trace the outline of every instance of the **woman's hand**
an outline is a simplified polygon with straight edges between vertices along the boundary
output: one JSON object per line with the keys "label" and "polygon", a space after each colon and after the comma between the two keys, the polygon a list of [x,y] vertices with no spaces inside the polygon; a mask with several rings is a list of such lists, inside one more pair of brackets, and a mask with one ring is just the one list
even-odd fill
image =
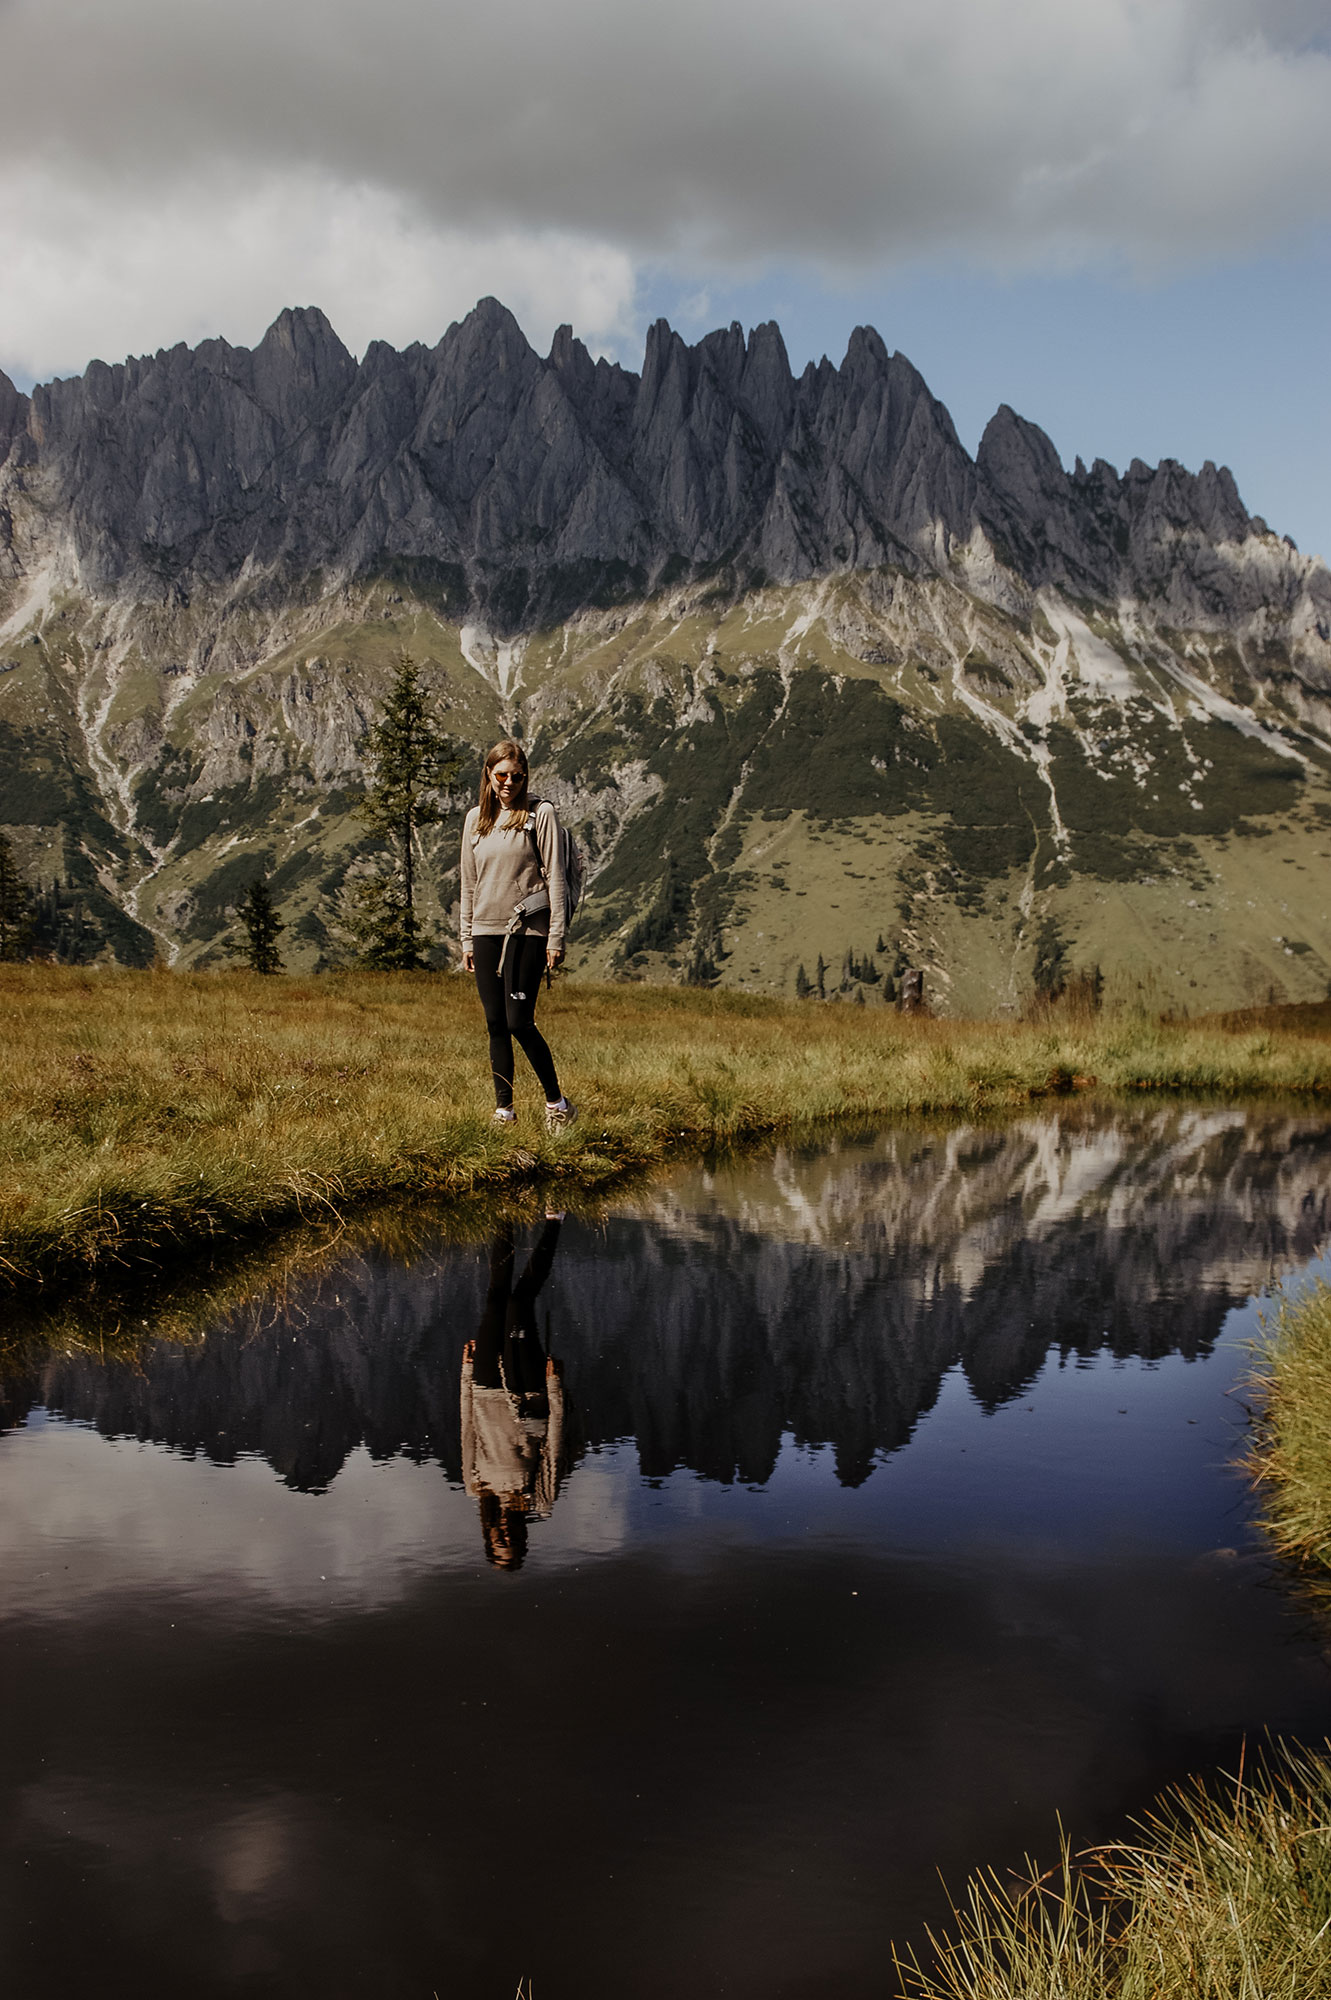
{"label": "woman's hand", "polygon": [[547,949],[546,958],[547,969],[552,972],[558,969],[564,959],[565,954],[562,948],[554,950]]}
{"label": "woman's hand", "polygon": [[463,954],[463,970],[469,973],[473,973],[475,968],[474,953],[470,950],[465,950]]}

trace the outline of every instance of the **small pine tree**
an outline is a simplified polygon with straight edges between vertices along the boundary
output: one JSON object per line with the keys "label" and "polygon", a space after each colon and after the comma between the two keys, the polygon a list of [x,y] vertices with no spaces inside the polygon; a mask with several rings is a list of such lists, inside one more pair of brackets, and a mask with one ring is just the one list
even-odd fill
{"label": "small pine tree", "polygon": [[419,957],[408,963],[402,950],[404,930],[409,929],[402,876],[388,865],[377,871],[347,880],[329,914],[328,934],[351,946],[356,964],[374,970],[418,970],[424,961]]}
{"label": "small pine tree", "polygon": [[277,916],[265,878],[259,874],[252,882],[239,910],[239,919],[246,933],[246,942],[240,949],[252,971],[268,976],[284,970],[276,940],[286,926]]}
{"label": "small pine tree", "polygon": [[396,882],[365,882],[355,893],[364,964],[386,970],[417,970],[425,965],[415,901],[416,844],[421,829],[442,822],[447,809],[437,796],[456,776],[461,760],[452,742],[433,724],[415,660],[403,651],[380,720],[369,728],[363,746],[369,771],[367,789],[356,810],[368,827],[391,843],[395,851]]}
{"label": "small pine tree", "polygon": [[86,920],[80,898],[56,878],[46,887],[38,886],[29,907],[25,956],[43,958],[60,964],[82,964],[95,956],[99,941],[96,931]]}
{"label": "small pine tree", "polygon": [[[688,924],[693,902],[692,882],[667,847],[663,855],[661,872],[656,892],[647,910],[632,928],[619,947],[618,957],[625,962],[641,952],[666,951],[680,942]],[[698,937],[714,939],[714,956],[723,956],[715,924],[702,923]]]}
{"label": "small pine tree", "polygon": [[804,964],[801,962],[798,966],[795,983],[796,997],[801,1000],[806,999],[813,990],[812,984],[807,974]]}
{"label": "small pine tree", "polygon": [[815,983],[818,996],[821,1000],[826,998],[826,980],[827,966],[820,952],[817,960],[815,974]]}
{"label": "small pine tree", "polygon": [[709,987],[716,984],[720,976],[717,960],[722,954],[720,933],[715,922],[703,924],[698,933],[693,952],[687,964],[684,975],[684,984],[695,987]]}
{"label": "small pine tree", "polygon": [[1046,917],[1037,936],[1034,970],[1034,985],[1037,998],[1047,1001],[1055,1001],[1061,997],[1066,989],[1068,977],[1068,954],[1066,941],[1056,918]]}
{"label": "small pine tree", "polygon": [[32,896],[30,890],[18,871],[8,837],[0,833],[0,960],[10,961],[26,957],[29,951]]}

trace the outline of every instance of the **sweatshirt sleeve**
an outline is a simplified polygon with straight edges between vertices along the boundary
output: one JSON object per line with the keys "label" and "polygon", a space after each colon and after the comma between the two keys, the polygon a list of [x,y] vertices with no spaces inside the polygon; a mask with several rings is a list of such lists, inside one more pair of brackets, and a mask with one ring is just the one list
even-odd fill
{"label": "sweatshirt sleeve", "polygon": [[474,1370],[471,1361],[464,1361],[461,1374],[460,1393],[460,1417],[463,1483],[467,1493],[475,1495],[478,1489],[475,1471],[475,1427],[473,1401],[473,1388]]}
{"label": "sweatshirt sleeve", "polygon": [[536,839],[550,899],[550,915],[548,939],[548,949],[553,952],[563,950],[566,924],[565,913],[565,884],[559,835],[559,823],[554,806],[543,800],[536,814]]}
{"label": "sweatshirt sleeve", "polygon": [[474,808],[466,815],[462,833],[460,867],[460,939],[463,952],[472,950],[472,919],[476,873],[475,851],[472,840],[478,810]]}
{"label": "sweatshirt sleeve", "polygon": [[556,1375],[547,1377],[548,1405],[549,1412],[547,1432],[543,1445],[535,1483],[535,1493],[538,1513],[547,1518],[552,1511],[564,1472],[565,1400],[562,1380]]}

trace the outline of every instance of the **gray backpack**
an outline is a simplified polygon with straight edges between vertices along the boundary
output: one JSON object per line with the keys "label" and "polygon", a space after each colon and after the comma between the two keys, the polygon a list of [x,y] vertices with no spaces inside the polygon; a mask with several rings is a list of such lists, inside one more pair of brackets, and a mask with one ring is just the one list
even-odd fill
{"label": "gray backpack", "polygon": [[[585,869],[584,860],[580,847],[566,826],[559,822],[557,839],[565,887],[565,933],[570,927],[582,897]],[[535,805],[529,809],[527,831],[532,839],[539,865],[541,859],[535,831]],[[537,799],[536,806],[543,802]]]}

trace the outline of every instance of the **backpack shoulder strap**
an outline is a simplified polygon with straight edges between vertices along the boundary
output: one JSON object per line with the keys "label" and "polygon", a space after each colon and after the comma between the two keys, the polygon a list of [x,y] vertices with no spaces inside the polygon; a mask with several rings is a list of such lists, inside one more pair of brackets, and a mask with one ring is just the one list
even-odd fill
{"label": "backpack shoulder strap", "polygon": [[541,856],[540,845],[537,833],[537,825],[539,810],[544,805],[548,806],[549,802],[540,798],[529,800],[525,832],[531,837],[538,862],[544,875],[544,863]]}

